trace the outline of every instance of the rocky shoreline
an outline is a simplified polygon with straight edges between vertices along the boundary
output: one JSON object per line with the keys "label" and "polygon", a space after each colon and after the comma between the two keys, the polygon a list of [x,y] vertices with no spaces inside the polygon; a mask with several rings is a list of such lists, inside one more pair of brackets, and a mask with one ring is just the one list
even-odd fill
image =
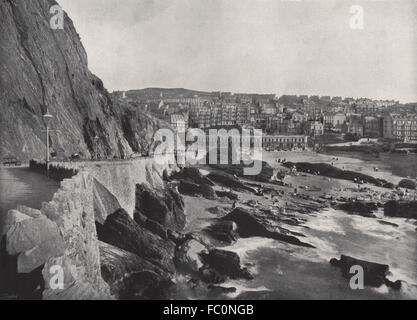
{"label": "rocky shoreline", "polygon": [[[85,270],[91,269],[90,275],[85,274],[83,278],[72,270],[72,255],[77,256],[83,248],[72,247],[70,254],[68,241],[75,241],[65,235],[69,230],[59,213],[46,206],[42,211],[22,207],[9,211],[7,232],[2,238],[2,268],[8,270],[9,284],[7,293],[22,298],[58,299],[62,298],[161,299],[225,297],[236,292],[236,288],[227,284],[230,280],[251,281],[255,277],[249,265],[243,263],[237,253],[222,249],[235,243],[240,239],[264,238],[307,250],[316,250],[316,244],[310,243],[302,231],[309,216],[331,207],[366,218],[377,218],[381,225],[394,226],[375,214],[383,208],[386,216],[416,219],[416,203],[400,188],[385,188],[380,180],[373,180],[362,174],[361,178],[366,180],[359,190],[354,188],[356,181],[352,181],[351,191],[345,182],[345,196],[341,197],[334,188],[328,189],[299,184],[300,180],[315,183],[324,181],[328,184],[326,172],[340,172],[327,165],[325,171],[317,172],[324,165],[298,164],[285,162],[280,168],[286,172],[271,170],[270,180],[265,183],[265,176],[248,180],[218,168],[187,168],[171,171],[159,169],[150,175],[155,166],[146,164],[146,180],[135,184],[133,214],[129,214],[122,205],[123,201],[96,178],[92,178],[93,216],[86,213],[83,197],[77,205],[82,207],[78,228],[89,245],[85,246],[84,254],[88,255],[94,249],[96,260],[78,261]],[[211,217],[206,227],[191,229],[187,226],[193,218],[195,208],[186,207],[185,199],[202,199],[213,206],[203,209],[204,215]],[[71,276],[67,289],[57,292],[48,287],[50,276],[46,274],[49,266],[62,264]],[[358,194],[379,194],[379,201],[358,200]],[[401,282],[381,281],[395,290],[401,289]],[[350,258],[366,267],[374,262]],[[344,276],[347,266],[333,260],[331,264],[341,266]],[[74,179],[82,183],[83,170]],[[346,173],[339,177],[332,177],[336,182],[340,179],[344,180]],[[98,263],[99,270],[91,267]],[[89,240],[84,233],[90,231]],[[72,190],[64,179],[67,189]],[[384,275],[389,271],[383,267]]]}

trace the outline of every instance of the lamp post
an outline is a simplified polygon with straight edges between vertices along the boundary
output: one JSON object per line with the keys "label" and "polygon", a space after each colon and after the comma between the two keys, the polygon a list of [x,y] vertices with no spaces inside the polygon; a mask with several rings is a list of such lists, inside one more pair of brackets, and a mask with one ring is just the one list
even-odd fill
{"label": "lamp post", "polygon": [[46,158],[45,156],[46,164],[46,173],[48,177],[49,175],[49,124],[51,120],[53,117],[49,112],[47,109],[46,112],[43,116],[46,128]]}
{"label": "lamp post", "polygon": [[95,159],[97,162],[98,158],[98,143],[99,137],[96,135],[94,138],[94,147]]}

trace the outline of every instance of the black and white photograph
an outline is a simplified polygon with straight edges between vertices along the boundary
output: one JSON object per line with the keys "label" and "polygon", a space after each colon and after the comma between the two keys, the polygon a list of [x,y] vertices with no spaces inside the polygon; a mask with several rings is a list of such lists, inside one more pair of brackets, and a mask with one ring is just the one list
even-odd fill
{"label": "black and white photograph", "polygon": [[[0,0],[0,300],[112,300],[159,301],[159,306],[148,310],[155,318],[245,315],[257,316],[256,301],[297,300],[417,300],[417,0]],[[192,301],[204,304],[191,306]]]}

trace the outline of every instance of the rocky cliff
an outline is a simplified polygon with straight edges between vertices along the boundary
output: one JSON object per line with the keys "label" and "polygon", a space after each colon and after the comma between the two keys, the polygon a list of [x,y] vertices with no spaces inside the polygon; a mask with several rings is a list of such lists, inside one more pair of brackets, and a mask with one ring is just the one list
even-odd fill
{"label": "rocky cliff", "polygon": [[146,150],[155,129],[160,125],[158,121],[128,106],[121,100],[116,100],[107,92],[101,80],[89,71],[87,55],[78,35],[70,18],[65,13],[63,30],[54,30],[49,26],[52,16],[49,12],[50,8],[58,3],[52,0],[0,0],[0,135],[0,151],[1,155],[12,154],[24,160],[32,158],[43,158],[45,151],[45,136],[42,116],[48,108],[53,117],[51,124],[52,133],[50,138],[51,148],[63,157],[80,152],[88,159],[96,149],[102,158],[123,157],[135,151],[142,152]]}

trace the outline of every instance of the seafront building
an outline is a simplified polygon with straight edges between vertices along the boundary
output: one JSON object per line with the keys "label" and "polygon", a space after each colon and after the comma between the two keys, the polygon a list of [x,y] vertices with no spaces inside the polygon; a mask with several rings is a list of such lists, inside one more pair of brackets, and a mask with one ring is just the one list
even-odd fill
{"label": "seafront building", "polygon": [[387,114],[383,119],[383,138],[396,139],[405,142],[417,142],[417,114],[408,114],[404,115],[396,114]]}
{"label": "seafront building", "polygon": [[[193,94],[180,90],[180,94],[170,91],[164,94],[155,92],[146,91],[143,98],[135,96],[131,92],[124,93],[125,99],[130,102],[134,101],[136,107],[140,106],[158,118],[164,119],[177,131],[183,131],[189,128],[199,128],[204,130],[212,128],[237,128],[250,127],[262,130],[266,136],[285,137],[306,136],[316,139],[328,133],[334,135],[340,134],[341,139],[355,139],[363,137],[372,138],[385,138],[409,142],[417,142],[416,121],[416,115],[413,110],[393,100],[374,100],[363,98],[358,99],[326,96],[284,95],[278,98],[274,95],[262,94],[251,94],[224,92],[200,92]],[[283,146],[281,137],[279,144]]]}

